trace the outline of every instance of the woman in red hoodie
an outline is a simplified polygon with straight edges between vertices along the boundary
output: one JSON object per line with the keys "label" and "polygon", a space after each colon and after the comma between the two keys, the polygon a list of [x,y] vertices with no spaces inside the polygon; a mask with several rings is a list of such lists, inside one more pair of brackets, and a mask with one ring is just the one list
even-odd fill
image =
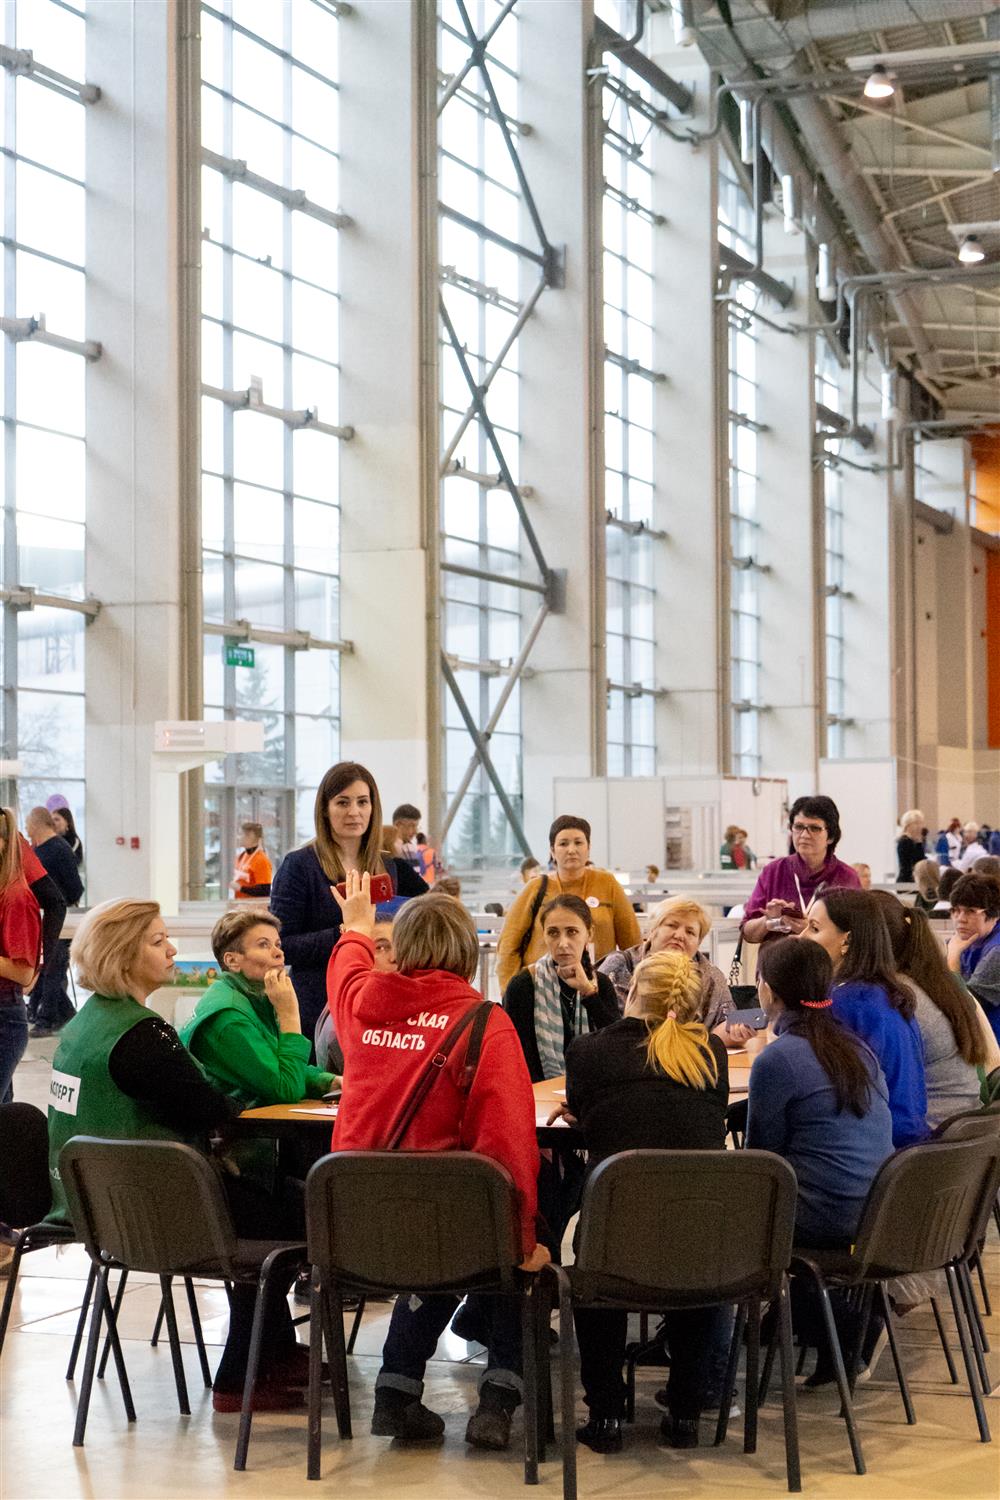
{"label": "woman in red hoodie", "polygon": [[[479,962],[478,937],[469,913],[451,897],[432,893],[400,909],[392,927],[397,973],[375,973],[373,935],[375,913],[369,895],[370,876],[348,872],[341,938],[332,951],[327,974],[328,1004],[344,1056],[343,1092],[333,1137],[334,1150],[382,1149],[427,1057],[455,1022],[483,999],[470,985]],[[550,1257],[535,1235],[536,1183],[539,1164],[533,1092],[517,1033],[508,1016],[496,1005],[486,1025],[478,1067],[468,1094],[461,1087],[468,1032],[452,1051],[401,1143],[404,1150],[469,1150],[492,1158],[509,1170],[518,1191],[524,1271],[537,1271]],[[371,1429],[374,1435],[424,1440],[442,1437],[445,1422],[421,1403],[425,1365],[458,1305],[456,1297],[445,1295],[421,1299],[397,1298],[383,1352]],[[522,1397],[519,1310],[510,1298],[476,1296],[474,1314],[490,1332],[487,1367],[480,1384],[478,1409],[469,1419],[465,1439],[476,1447],[506,1448],[513,1412]]]}

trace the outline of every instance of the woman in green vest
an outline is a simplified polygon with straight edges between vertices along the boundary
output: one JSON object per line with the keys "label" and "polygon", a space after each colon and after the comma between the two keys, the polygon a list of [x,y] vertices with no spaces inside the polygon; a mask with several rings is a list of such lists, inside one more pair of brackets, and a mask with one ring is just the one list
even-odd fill
{"label": "woman in green vest", "polygon": [[211,939],[213,952],[222,975],[205,992],[180,1038],[200,1064],[211,1082],[244,1109],[297,1101],[305,1097],[319,1098],[340,1084],[334,1074],[309,1065],[311,1038],[303,1037],[297,997],[285,969],[278,919],[268,912],[240,909],[227,912],[214,926]]}
{"label": "woman in green vest", "polygon": [[[82,986],[94,992],[60,1033],[53,1065],[49,1107],[50,1172],[53,1194],[52,1220],[65,1223],[69,1215],[58,1171],[59,1152],[69,1139],[79,1135],[121,1139],[180,1140],[207,1152],[209,1136],[235,1113],[229,1099],[208,1082],[171,1025],[145,1005],[150,996],[170,980],[176,953],[157,903],[124,898],[94,908],[79,925],[70,953]],[[299,1351],[283,1294],[269,1307],[265,1333],[265,1361],[254,1397],[253,1410],[282,1410],[301,1405],[307,1374],[306,1350]],[[212,1389],[215,1411],[239,1412],[254,1308],[254,1288],[234,1287],[228,1338]],[[282,1238],[288,1233],[270,1202],[227,1174],[222,1179],[239,1234],[249,1238]]]}

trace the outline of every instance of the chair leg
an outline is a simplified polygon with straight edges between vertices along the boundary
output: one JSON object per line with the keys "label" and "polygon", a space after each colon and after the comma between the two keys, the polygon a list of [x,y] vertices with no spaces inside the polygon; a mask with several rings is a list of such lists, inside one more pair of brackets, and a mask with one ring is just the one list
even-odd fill
{"label": "chair leg", "polygon": [[894,1324],[894,1317],[887,1288],[885,1282],[879,1282],[878,1287],[888,1340],[907,1423],[912,1426],[917,1422],[898,1346]]}
{"label": "chair leg", "polygon": [[252,1425],[252,1399],[256,1388],[263,1342],[265,1305],[269,1288],[269,1278],[265,1263],[261,1268],[258,1279],[249,1351],[245,1376],[239,1429],[234,1462],[234,1469],[241,1472],[245,1470]]}
{"label": "chair leg", "polygon": [[808,1356],[809,1344],[800,1344],[795,1371],[796,1375],[802,1375]]}
{"label": "chair leg", "polygon": [[539,1376],[537,1360],[538,1346],[536,1335],[537,1307],[537,1278],[533,1278],[522,1291],[520,1299],[524,1382],[524,1481],[526,1485],[537,1485],[539,1480],[538,1470],[539,1430],[538,1414],[539,1402]]}
{"label": "chair leg", "polygon": [[[135,1422],[136,1416],[119,1336],[117,1322],[120,1297],[116,1295],[114,1303],[112,1303],[106,1282],[103,1287],[104,1309],[108,1329],[105,1353],[106,1358],[108,1346],[113,1355],[120,1388],[128,1422]],[[119,1291],[127,1275],[127,1271],[122,1270],[119,1280]]]}
{"label": "chair leg", "polygon": [[161,1298],[150,1340],[151,1347],[157,1348],[162,1329],[164,1318],[164,1304]]}
{"label": "chair leg", "polygon": [[780,1333],[777,1316],[777,1308],[775,1304],[771,1311],[773,1322],[761,1374],[758,1391],[758,1407],[766,1401],[768,1396],[774,1363],[778,1348]]}
{"label": "chair leg", "polygon": [[748,1312],[747,1333],[744,1432],[744,1453],[755,1453],[757,1446],[758,1410],[758,1392],[760,1373],[761,1300],[758,1296],[750,1301]]}
{"label": "chair leg", "polygon": [[[973,1261],[978,1277],[982,1302],[983,1317],[992,1317],[992,1305],[984,1269],[981,1250],[977,1248],[974,1253]],[[986,1352],[990,1351],[987,1343]]]}
{"label": "chair leg", "polygon": [[551,1363],[551,1349],[550,1336],[552,1301],[549,1283],[543,1276],[536,1279],[536,1315],[534,1332],[539,1386],[538,1441],[539,1462],[545,1462],[547,1444],[555,1441]]}
{"label": "chair leg", "polygon": [[828,1290],[824,1281],[818,1274],[815,1278],[818,1289],[826,1333],[830,1346],[841,1403],[842,1414],[846,1425],[856,1473],[864,1474],[866,1470],[860,1439],[857,1428],[849,1384],[845,1370],[842,1352]]}
{"label": "chair leg", "polygon": [[105,1309],[104,1295],[109,1275],[109,1268],[105,1266],[99,1272],[94,1266],[96,1289],[92,1299],[90,1322],[82,1383],[77,1408],[73,1440],[73,1447],[83,1447],[91,1394],[96,1368],[101,1325]]}
{"label": "chair leg", "polygon": [[714,1445],[721,1445],[725,1440],[728,1428],[729,1415],[735,1386],[740,1347],[747,1318],[747,1303],[740,1303],[738,1307],[727,1362],[720,1402],[720,1409],[715,1434]]}
{"label": "chair leg", "polygon": [[862,1354],[869,1330],[876,1286],[872,1283],[865,1283],[863,1287],[857,1289],[857,1302],[853,1304],[858,1314],[854,1340],[848,1352],[847,1377],[852,1398],[855,1392]]}
{"label": "chair leg", "polygon": [[359,1298],[345,1352],[349,1355],[353,1355],[355,1346],[366,1305],[366,1300],[363,1296]]}
{"label": "chair leg", "polygon": [[91,1263],[84,1295],[81,1305],[65,1377],[67,1381],[73,1381],[84,1331],[98,1273],[95,1265]]}
{"label": "chair leg", "polygon": [[560,1320],[559,1354],[561,1398],[561,1435],[563,1474],[563,1500],[577,1500],[577,1472],[576,1455],[572,1301],[569,1279],[561,1267],[553,1265],[550,1269],[556,1280]]}
{"label": "chair leg", "polygon": [[324,1319],[324,1330],[331,1367],[331,1381],[338,1424],[338,1432],[341,1439],[352,1439],[352,1426],[347,1359],[347,1350],[344,1337],[344,1310],[339,1287],[325,1289],[322,1307],[322,1315]]}
{"label": "chair leg", "polygon": [[18,1235],[13,1258],[8,1273],[8,1279],[0,1315],[0,1355],[2,1353],[18,1278],[20,1265],[23,1254],[23,1236]]}
{"label": "chair leg", "polygon": [[[97,1380],[104,1380],[108,1361],[111,1351],[111,1325],[109,1322],[101,1357],[97,1371]],[[119,1273],[113,1307],[114,1317],[116,1321],[120,1311],[128,1276],[127,1267]]]}
{"label": "chair leg", "polygon": [[160,1275],[161,1294],[167,1328],[179,1408],[182,1415],[190,1415],[190,1408],[183,1365],[182,1355],[172,1294],[172,1278],[167,1275]]}
{"label": "chair leg", "polygon": [[939,1337],[952,1384],[959,1384],[959,1379],[952,1356],[941,1314],[939,1303],[936,1298],[930,1298],[931,1304]]}
{"label": "chair leg", "polygon": [[981,1322],[978,1308],[976,1304],[968,1265],[964,1262],[959,1262],[955,1267],[964,1308],[972,1337],[972,1346],[983,1392],[988,1395],[992,1389],[989,1374],[986,1364],[981,1333]]}
{"label": "chair leg", "polygon": [[190,1277],[184,1277],[184,1283],[197,1350],[204,1383],[206,1389],[211,1389],[213,1383],[207,1355],[193,1281]]}
{"label": "chair leg", "polygon": [[794,1361],[790,1299],[787,1275],[783,1275],[779,1294],[777,1323],[780,1342],[780,1357],[782,1381],[783,1414],[787,1485],[789,1492],[801,1492],[801,1481],[797,1419],[797,1400],[793,1367]]}
{"label": "chair leg", "polygon": [[980,1440],[985,1443],[992,1440],[982,1399],[979,1380],[970,1344],[970,1334],[965,1324],[957,1276],[954,1267],[950,1265],[946,1269],[946,1273],[959,1342],[965,1366],[967,1379],[976,1417]]}
{"label": "chair leg", "polygon": [[[322,1401],[321,1384],[321,1370],[323,1346],[323,1333],[320,1302],[321,1295],[318,1272],[313,1269],[310,1291],[310,1315],[307,1459],[307,1480],[318,1480],[321,1476]],[[327,1349],[328,1358],[332,1358],[331,1350]]]}

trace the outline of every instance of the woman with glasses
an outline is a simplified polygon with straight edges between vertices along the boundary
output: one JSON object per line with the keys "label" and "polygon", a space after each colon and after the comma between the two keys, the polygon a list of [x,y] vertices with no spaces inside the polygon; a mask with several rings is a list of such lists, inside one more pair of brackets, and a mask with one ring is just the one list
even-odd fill
{"label": "woman with glasses", "polygon": [[742,930],[746,942],[758,944],[776,937],[799,934],[803,929],[810,903],[823,892],[837,888],[860,888],[859,878],[852,866],[837,859],[835,853],[841,834],[838,809],[832,799],[824,796],[800,797],[792,806],[789,819],[791,853],[766,864],[747,903]]}

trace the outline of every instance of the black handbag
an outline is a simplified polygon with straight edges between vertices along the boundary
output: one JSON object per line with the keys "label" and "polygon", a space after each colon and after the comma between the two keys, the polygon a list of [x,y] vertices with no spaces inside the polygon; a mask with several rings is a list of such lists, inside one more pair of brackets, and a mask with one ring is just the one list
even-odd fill
{"label": "black handbag", "polygon": [[743,943],[743,936],[741,932],[730,968],[728,980],[729,991],[734,1002],[734,1008],[740,1010],[758,1006],[758,998],[756,985],[740,983]]}

